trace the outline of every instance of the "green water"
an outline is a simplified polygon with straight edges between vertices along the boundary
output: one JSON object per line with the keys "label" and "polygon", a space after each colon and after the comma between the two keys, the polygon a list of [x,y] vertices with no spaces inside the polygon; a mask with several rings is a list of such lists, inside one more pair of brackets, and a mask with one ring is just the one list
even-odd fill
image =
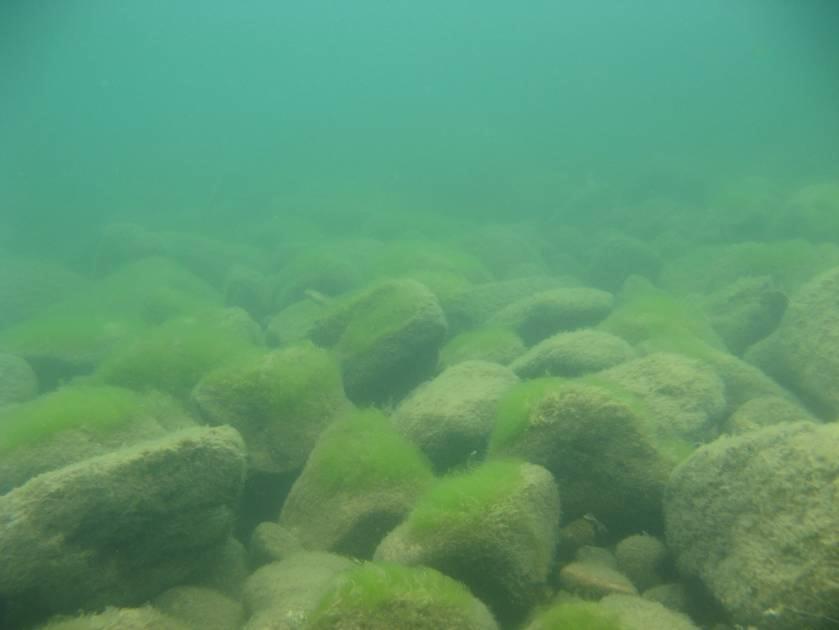
{"label": "green water", "polygon": [[[457,483],[492,498],[491,483],[467,478],[487,455],[499,403],[515,432],[504,448],[555,475],[562,509],[558,527],[590,523],[594,544],[616,551],[619,540],[645,530],[679,553],[679,531],[666,531],[661,504],[667,475],[699,445],[801,419],[834,428],[839,412],[835,272],[839,267],[839,3],[832,0],[551,0],[469,2],[220,0],[3,0],[0,4],[0,554],[17,552],[9,523],[22,522],[7,493],[29,488],[28,480],[193,426],[231,424],[244,436],[244,483],[222,531],[247,545],[258,522],[296,523],[305,546],[369,558],[383,537],[417,505],[438,516],[463,499]],[[320,538],[323,515],[280,514],[284,505],[349,506],[344,495],[309,500],[303,466],[325,428],[354,408],[377,407],[393,421],[351,434],[352,453],[332,443],[309,461],[331,480],[419,477],[397,489],[402,513],[326,544]],[[666,578],[683,586],[705,581],[687,608],[694,622],[777,628],[839,628],[836,561],[831,560],[804,600],[753,590],[758,612],[731,602],[710,573],[672,572]],[[143,605],[173,585],[203,583],[184,573],[118,595],[50,597],[31,585],[24,588],[0,569],[0,630],[35,627],[51,614]],[[598,438],[528,433],[583,376],[579,391],[619,406],[641,429],[605,424]],[[521,627],[559,590],[564,542],[533,543],[549,560],[551,575],[511,604],[501,590],[454,570],[444,571],[477,593],[505,629]],[[393,578],[457,607],[467,595],[426,574],[408,575],[391,567]],[[463,409],[445,396],[480,398],[475,422],[441,438],[434,423]],[[492,363],[488,373],[417,390],[466,358]],[[541,441],[583,451],[592,477],[531,448]],[[642,384],[609,371],[663,351],[683,363],[648,367]],[[53,577],[34,551],[30,576],[48,592],[91,576]],[[386,597],[376,567],[355,577],[365,606]],[[415,489],[427,487],[433,474],[456,474],[442,508]],[[554,619],[592,618],[612,627],[616,620],[597,606],[555,612]],[[791,521],[833,523],[798,539],[816,539],[839,522],[835,509],[821,520],[792,512]],[[350,617],[322,600],[316,628]],[[560,332],[565,347],[535,357],[542,341]],[[448,520],[470,522],[488,509],[472,496],[467,515]],[[250,611],[225,628],[261,628]],[[638,483],[609,480],[608,459]],[[591,498],[616,486],[622,507]],[[636,438],[642,446],[626,460],[616,444]],[[303,628],[312,606],[287,618]],[[406,404],[417,391],[432,397],[429,404]],[[155,548],[155,517],[147,516],[150,548]],[[527,382],[504,399],[505,388],[518,377]],[[497,486],[516,496],[514,474]],[[794,483],[819,477],[790,470]],[[663,391],[674,397],[673,408],[654,397]],[[382,448],[401,455],[373,461]],[[44,529],[30,544],[52,540]]]}

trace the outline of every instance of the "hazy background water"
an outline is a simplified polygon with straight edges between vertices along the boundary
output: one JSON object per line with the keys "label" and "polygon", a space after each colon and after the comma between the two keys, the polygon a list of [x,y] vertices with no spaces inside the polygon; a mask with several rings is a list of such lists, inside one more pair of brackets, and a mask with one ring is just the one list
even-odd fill
{"label": "hazy background water", "polygon": [[311,0],[306,2],[205,0],[4,0],[0,6],[0,218],[19,247],[58,251],[80,245],[98,222],[135,217],[150,225],[213,231],[261,214],[296,211],[332,214],[363,209],[451,213],[503,219],[583,210],[565,203],[569,187],[605,180],[623,182],[629,197],[669,186],[699,206],[709,182],[753,175],[780,179],[834,176],[839,168],[839,4],[833,0],[715,0],[485,1]]}

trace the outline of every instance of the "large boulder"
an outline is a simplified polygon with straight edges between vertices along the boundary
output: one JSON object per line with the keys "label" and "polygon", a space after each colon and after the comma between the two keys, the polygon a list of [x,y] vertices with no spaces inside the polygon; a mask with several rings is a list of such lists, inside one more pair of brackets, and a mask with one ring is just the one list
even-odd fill
{"label": "large boulder", "polygon": [[419,449],[395,431],[384,414],[373,409],[350,414],[332,424],[320,437],[283,506],[279,523],[298,539],[306,549],[331,551],[368,559],[382,538],[402,520],[420,495],[434,481],[431,467]]}
{"label": "large boulder", "polygon": [[493,324],[512,327],[521,337],[527,345],[532,345],[558,332],[593,326],[597,324],[610,313],[613,303],[613,295],[607,292],[590,288],[558,288],[537,293],[526,297],[509,305],[495,314],[491,320]]}
{"label": "large boulder", "polygon": [[511,390],[500,402],[496,425],[490,441],[490,454],[517,457],[545,467],[553,474],[562,490],[563,510],[568,520],[589,515],[605,524],[611,534],[636,532],[641,530],[656,531],[661,529],[661,499],[668,476],[678,460],[691,447],[674,440],[658,440],[645,405],[624,391],[600,383],[568,382],[557,379],[541,379],[522,383]]}
{"label": "large boulder", "polygon": [[506,390],[517,383],[518,379],[510,369],[497,364],[480,361],[465,361],[445,370],[433,380],[422,385],[400,404],[392,416],[392,422],[398,431],[420,447],[431,460],[437,470],[443,471],[484,453],[494,422],[497,403]]}
{"label": "large boulder", "polygon": [[419,383],[432,374],[438,360],[438,353],[446,335],[447,325],[441,306],[432,292],[423,285],[413,280],[404,279],[383,282],[334,304],[329,311],[311,330],[310,337],[315,343],[332,349],[339,358],[345,387],[348,397],[357,404],[386,404],[400,399]]}
{"label": "large boulder", "polygon": [[513,361],[509,366],[520,378],[532,378],[548,376],[575,377],[609,368],[634,358],[636,354],[631,345],[621,338],[606,332],[588,329],[574,331],[556,334],[541,341]]}
{"label": "large boulder", "polygon": [[0,627],[18,627],[51,614],[100,609],[106,605],[134,606],[185,580],[202,565],[199,561],[207,551],[224,544],[232,528],[245,470],[244,444],[236,431],[226,427],[213,429],[189,429],[166,438],[100,456],[37,477],[0,498],[0,609],[3,613]]}
{"label": "large boulder", "polygon": [[689,443],[703,441],[713,437],[719,432],[719,424],[726,410],[725,385],[715,371],[702,362],[681,355],[669,353],[654,353],[647,356],[621,364],[599,373],[598,378],[611,382],[639,397],[648,409],[651,429],[662,439],[672,439],[685,440]]}
{"label": "large boulder", "polygon": [[805,422],[773,426],[732,438],[722,438],[700,449],[674,471],[665,496],[667,541],[683,574],[700,579],[731,616],[734,623],[776,630],[833,627],[827,621],[839,619],[839,503],[836,498],[839,469],[839,424],[822,425]]}
{"label": "large boulder", "polygon": [[216,425],[231,425],[241,432],[248,446],[249,470],[257,472],[283,474],[298,470],[302,467],[322,430],[348,406],[343,390],[338,366],[328,352],[306,342],[271,352],[250,355],[209,372],[192,391],[192,401],[207,422]]}
{"label": "large boulder", "polygon": [[749,360],[799,395],[814,411],[831,420],[839,414],[839,389],[835,386],[839,378],[839,319],[835,316],[839,305],[839,266],[808,281],[793,298],[779,328],[770,336],[753,346],[746,355]]}
{"label": "large boulder", "polygon": [[338,576],[332,589],[324,595],[306,622],[306,630],[364,629],[369,630],[439,630],[443,628],[456,628],[460,630],[497,630],[498,626],[488,608],[471,593],[466,586],[430,568],[424,567],[409,567],[392,564],[366,563]]}
{"label": "large boulder", "polygon": [[425,565],[436,569],[464,583],[480,598],[489,605],[502,623],[514,623],[522,618],[544,591],[553,562],[559,517],[559,496],[553,477],[543,467],[515,461],[496,461],[485,463],[463,474],[442,479],[422,497],[404,522],[387,536],[376,551],[374,559],[408,565]]}

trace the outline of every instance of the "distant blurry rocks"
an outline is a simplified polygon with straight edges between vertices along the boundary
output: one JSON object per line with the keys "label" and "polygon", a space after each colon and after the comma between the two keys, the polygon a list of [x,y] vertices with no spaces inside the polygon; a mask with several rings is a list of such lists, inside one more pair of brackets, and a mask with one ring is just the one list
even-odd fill
{"label": "distant blurry rocks", "polygon": [[326,311],[327,305],[314,299],[305,298],[288,306],[269,318],[266,327],[266,337],[269,345],[283,347],[307,339],[310,332],[321,315]]}
{"label": "distant blurry rocks", "polygon": [[167,588],[187,580],[195,570],[197,560],[210,549],[224,543],[231,530],[245,471],[244,443],[232,428],[187,430],[156,441],[97,457],[40,476],[0,498],[0,599],[6,603],[2,627],[21,627],[38,616],[98,609],[107,605],[128,606],[140,604]]}
{"label": "distant blurry rocks", "polygon": [[514,461],[489,462],[480,465],[459,476],[444,478],[421,498],[405,521],[387,536],[376,551],[375,560],[432,567],[466,584],[474,594],[488,604],[501,623],[514,623],[520,620],[539,599],[547,583],[555,550],[559,513],[559,496],[553,477],[544,467]]}
{"label": "distant blurry rocks", "polygon": [[746,355],[748,359],[795,393],[817,413],[831,420],[839,414],[839,389],[836,385],[839,380],[839,321],[836,314],[839,309],[839,266],[808,281],[793,298],[779,328],[767,338],[754,345]]}
{"label": "distant blurry rocks", "polygon": [[38,382],[36,374],[25,360],[15,355],[0,353],[0,407],[12,403],[23,402],[35,396],[38,389]]}
{"label": "distant blurry rocks", "polygon": [[446,307],[446,315],[453,334],[477,327],[485,323],[497,312],[513,303],[539,292],[569,285],[568,281],[546,275],[535,276],[475,284],[465,288],[452,297]]}
{"label": "distant blurry rocks", "polygon": [[177,261],[194,273],[219,288],[223,285],[229,269],[237,265],[249,265],[259,267],[261,262],[260,251],[249,246],[220,241],[193,234],[177,232],[154,232],[136,224],[124,223],[115,223],[107,226],[103,229],[96,254],[96,264],[99,271],[110,271],[128,262],[152,256],[165,256]]}
{"label": "distant blurry rocks", "polygon": [[46,261],[0,255],[0,329],[22,321],[34,315],[49,306],[81,290],[85,285],[85,281],[77,274],[57,264]]}
{"label": "distant blurry rocks", "polygon": [[637,275],[642,276],[652,281],[656,280],[662,261],[652,248],[644,242],[633,237],[617,233],[612,233],[599,238],[593,252],[588,272],[588,278],[594,286],[612,292],[619,290],[626,279],[631,275]]}
{"label": "distant blurry rocks", "polygon": [[830,627],[839,616],[839,503],[836,498],[839,469],[839,424],[819,425],[804,422],[769,427],[732,438],[722,438],[698,450],[674,471],[666,491],[665,508],[668,546],[675,555],[679,569],[685,575],[699,578],[738,624],[782,630]]}
{"label": "distant blurry rocks", "polygon": [[613,299],[611,294],[597,289],[585,288],[559,288],[536,293],[513,303],[497,312],[490,320],[492,324],[512,327],[528,346],[559,332],[594,326],[606,317],[612,309]]}
{"label": "distant blurry rocks", "polygon": [[229,269],[224,280],[223,291],[225,305],[239,307],[245,310],[256,320],[262,320],[271,309],[269,282],[265,275],[259,271],[244,265],[236,264]]}
{"label": "distant blurry rocks", "polygon": [[483,326],[455,335],[440,350],[440,368],[444,369],[465,361],[476,360],[506,365],[525,352],[524,343],[516,332],[508,328],[500,327]]}
{"label": "distant blurry rocks", "polygon": [[780,323],[786,310],[788,302],[787,296],[775,287],[771,278],[765,276],[743,278],[709,296],[706,301],[706,309],[709,314],[712,325],[733,354],[742,355],[748,347],[772,333]]}
{"label": "distant blurry rocks", "polygon": [[609,368],[634,358],[636,354],[631,345],[619,337],[605,332],[589,329],[556,334],[538,343],[511,363],[510,367],[520,378],[532,378],[546,376],[575,377]]}
{"label": "distant blurry rocks", "polygon": [[434,379],[420,386],[397,407],[391,419],[395,429],[422,449],[431,460],[439,472],[467,462],[485,452],[495,417],[495,410],[500,397],[519,380],[510,369],[497,364],[480,361],[465,361],[448,368]]}
{"label": "distant blurry rocks", "polygon": [[413,280],[384,281],[336,302],[311,330],[310,337],[317,344],[329,348],[338,356],[342,368],[344,386],[348,397],[356,404],[387,404],[401,399],[414,387],[432,374],[437,364],[439,351],[447,332],[447,322],[437,298],[423,285]]}

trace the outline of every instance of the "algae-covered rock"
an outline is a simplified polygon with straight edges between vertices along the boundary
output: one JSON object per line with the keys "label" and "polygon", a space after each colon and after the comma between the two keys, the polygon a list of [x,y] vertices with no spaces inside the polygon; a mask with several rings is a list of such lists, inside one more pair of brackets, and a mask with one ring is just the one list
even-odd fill
{"label": "algae-covered rock", "polygon": [[424,567],[407,567],[394,564],[367,563],[337,576],[335,586],[325,595],[307,618],[303,627],[307,630],[392,630],[398,628],[417,630],[438,630],[442,628],[456,628],[466,630],[496,630],[498,626],[489,610],[480,600],[476,599],[464,585],[430,568]]}
{"label": "algae-covered rock", "polygon": [[35,370],[44,389],[50,389],[72,377],[91,372],[110,352],[121,348],[153,326],[174,318],[205,311],[220,305],[220,297],[211,287],[170,260],[162,259],[140,260],[120,269],[53,304],[30,318],[0,332],[0,349],[25,358]]}
{"label": "algae-covered rock", "polygon": [[107,605],[128,606],[140,604],[156,594],[189,578],[201,553],[223,543],[231,531],[245,470],[244,443],[231,427],[211,429],[190,429],[165,438],[87,460],[39,476],[0,498],[0,557],[0,601],[5,602],[3,627],[17,627],[54,613],[95,610]]}
{"label": "algae-covered rock", "polygon": [[803,407],[786,397],[774,396],[764,396],[751,399],[737,408],[728,419],[726,423],[726,433],[736,435],[778,424],[805,421],[817,422],[817,419],[812,416]]}
{"label": "algae-covered rock", "polygon": [[553,561],[559,516],[559,496],[552,475],[542,467],[515,461],[499,460],[485,463],[464,473],[442,479],[422,497],[406,519],[382,541],[374,556],[377,560],[432,567],[466,584],[505,623],[520,620],[538,599],[546,585]]}
{"label": "algae-covered rock", "polygon": [[619,568],[623,574],[630,578],[637,589],[643,591],[663,582],[667,571],[668,553],[665,544],[654,536],[647,534],[635,534],[621,540],[615,548],[615,554]]}
{"label": "algae-covered rock", "polygon": [[513,303],[543,291],[569,285],[567,281],[552,276],[539,275],[492,282],[481,283],[466,287],[459,293],[452,297],[446,308],[446,316],[452,332],[457,333],[484,325],[494,314]]}
{"label": "algae-covered rock", "polygon": [[83,290],[86,284],[82,277],[58,264],[46,261],[20,257],[0,256],[0,329],[7,327],[32,317],[49,306]]}
{"label": "algae-covered rock", "polygon": [[332,349],[339,358],[347,396],[357,404],[386,403],[399,399],[433,372],[438,360],[438,352],[446,335],[447,325],[443,312],[435,296],[424,285],[412,280],[394,280],[381,283],[336,303],[311,331],[310,336],[315,343]]}
{"label": "algae-covered rock", "polygon": [[326,552],[304,552],[293,555],[285,560],[268,564],[257,570],[248,578],[243,591],[243,600],[248,620],[244,628],[248,630],[293,630],[301,628],[309,613],[329,589],[338,574],[356,566],[350,559]]}
{"label": "algae-covered rock", "polygon": [[839,307],[839,266],[808,281],[794,296],[779,328],[771,335],[751,348],[747,354],[747,359],[799,395],[804,402],[826,418],[832,419],[839,414],[839,389],[835,386],[839,377],[839,322],[836,317],[836,312]]}
{"label": "algae-covered rock", "polygon": [[214,590],[205,587],[187,586],[177,586],[167,590],[155,598],[152,603],[158,610],[190,627],[203,630],[239,630],[244,620],[244,610],[240,603]]}
{"label": "algae-covered rock", "polygon": [[709,315],[711,324],[733,354],[740,355],[751,345],[773,332],[780,323],[788,305],[788,297],[776,287],[770,277],[748,277],[740,279],[734,283],[716,292],[707,298],[705,307]]}
{"label": "algae-covered rock", "polygon": [[510,363],[510,367],[520,378],[532,378],[548,376],[575,377],[609,368],[634,358],[636,354],[631,345],[619,337],[598,330],[585,329],[576,331],[556,334],[541,341]]}
{"label": "algae-covered rock", "polygon": [[351,414],[338,420],[324,431],[311,453],[302,472],[295,482],[282,508],[278,523],[286,528],[309,550],[325,550],[368,559],[382,538],[402,520],[420,495],[434,481],[430,464],[417,447],[396,432],[382,412],[368,410]]}
{"label": "algae-covered rock", "polygon": [[612,594],[603,598],[599,603],[604,609],[617,615],[623,630],[700,630],[686,615],[668,609],[656,602],[647,600],[635,595]]}
{"label": "algae-covered rock", "polygon": [[632,594],[637,594],[637,590],[627,577],[615,569],[598,563],[584,562],[572,562],[562,567],[559,573],[559,583],[563,589],[587,599],[592,599],[596,600],[613,593]]}
{"label": "algae-covered rock", "polygon": [[563,601],[538,612],[530,622],[525,626],[524,630],[623,630],[617,614],[602,607],[598,603],[589,602]]}
{"label": "algae-covered rock", "polygon": [[80,385],[58,389],[27,402],[0,410],[0,495],[39,474],[142,441],[159,438],[174,430],[194,426],[194,422],[173,400],[161,395],[143,395],[121,388],[97,385]]}
{"label": "algae-covered rock", "polygon": [[683,574],[699,578],[730,615],[735,623],[785,630],[828,627],[827,618],[839,619],[839,503],[836,499],[836,480],[839,475],[839,425],[799,423],[773,426],[732,438],[724,437],[698,450],[672,473],[665,499],[667,541]]}
{"label": "algae-covered rock", "polygon": [[192,400],[206,421],[216,425],[227,424],[239,429],[248,447],[249,470],[271,473],[286,473],[301,468],[321,432],[348,404],[343,392],[339,368],[328,352],[307,342],[271,352],[248,356],[213,370],[203,378],[193,391]]}
{"label": "algae-covered rock", "polygon": [[220,309],[195,315],[173,319],[139,336],[132,342],[114,351],[100,364],[95,377],[103,382],[126,387],[140,391],[156,390],[185,400],[192,389],[205,374],[219,365],[255,351],[261,344],[261,332],[256,323],[241,309]]}
{"label": "algae-covered rock", "polygon": [[107,608],[104,612],[91,614],[83,614],[75,617],[63,616],[58,617],[38,627],[38,630],[191,630],[193,627],[150,606],[144,606],[139,608]]}
{"label": "algae-covered rock", "polygon": [[270,563],[284,560],[296,553],[303,551],[303,547],[295,535],[287,529],[277,523],[269,522],[263,522],[256,526],[253,530],[248,548],[250,564],[253,568],[258,568]]}
{"label": "algae-covered rock", "polygon": [[630,361],[598,373],[598,378],[615,384],[637,396],[644,402],[649,415],[650,427],[661,439],[685,441],[691,443],[706,440],[716,435],[726,408],[725,387],[718,375],[703,362],[672,353],[654,353],[647,356]]}
{"label": "algae-covered rock", "polygon": [[608,527],[610,533],[660,530],[660,501],[668,475],[687,446],[656,440],[645,406],[630,394],[607,384],[569,382],[556,379],[540,379],[516,385],[500,402],[496,425],[490,443],[490,454],[515,456],[545,467],[552,472],[562,490],[563,510],[569,520],[590,514]]}
{"label": "algae-covered rock", "polygon": [[506,365],[525,352],[525,347],[523,342],[516,332],[508,328],[486,326],[467,331],[459,334],[450,339],[440,350],[440,365],[444,369],[461,362],[474,360],[491,362]]}
{"label": "algae-covered rock", "polygon": [[0,407],[13,403],[19,403],[33,398],[38,390],[38,381],[37,376],[29,364],[23,358],[10,354],[0,353]]}
{"label": "algae-covered rock", "polygon": [[479,361],[466,361],[447,369],[431,381],[422,385],[400,404],[392,416],[393,425],[399,432],[421,448],[431,460],[437,470],[445,470],[468,461],[484,453],[493,426],[497,402],[507,390],[519,381],[511,370],[500,365]]}
{"label": "algae-covered rock", "polygon": [[617,291],[629,275],[642,276],[652,281],[656,279],[661,265],[661,259],[649,245],[633,237],[617,233],[607,235],[599,240],[594,249],[588,272],[588,277],[594,286],[612,292]]}
{"label": "algae-covered rock", "polygon": [[612,309],[613,295],[602,290],[587,288],[559,288],[540,292],[517,301],[504,308],[494,315],[491,321],[494,324],[513,328],[528,346],[559,332],[594,326],[607,316]]}
{"label": "algae-covered rock", "polygon": [[293,344],[307,339],[313,327],[326,310],[330,301],[319,300],[316,293],[312,299],[308,298],[292,303],[268,319],[266,330],[266,337],[269,344],[279,347]]}

